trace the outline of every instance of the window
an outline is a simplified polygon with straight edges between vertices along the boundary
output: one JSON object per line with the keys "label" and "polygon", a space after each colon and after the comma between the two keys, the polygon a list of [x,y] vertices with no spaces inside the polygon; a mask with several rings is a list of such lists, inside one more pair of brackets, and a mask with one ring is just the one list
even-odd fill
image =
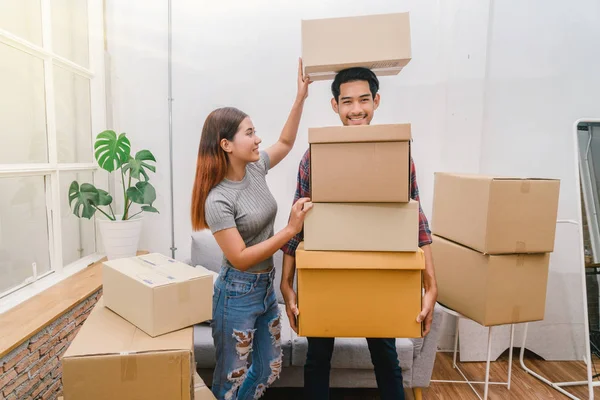
{"label": "window", "polygon": [[93,154],[94,133],[105,129],[103,59],[102,2],[94,0],[1,0],[0,5],[0,269],[0,299],[47,275],[62,271],[64,267],[74,264],[96,252],[96,233],[94,220],[80,219],[72,215],[68,201],[68,187],[73,180],[98,184],[98,174]]}

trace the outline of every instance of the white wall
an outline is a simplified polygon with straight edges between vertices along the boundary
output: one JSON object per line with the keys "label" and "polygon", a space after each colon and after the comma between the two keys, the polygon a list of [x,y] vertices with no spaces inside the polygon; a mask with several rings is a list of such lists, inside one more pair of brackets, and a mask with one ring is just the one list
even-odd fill
{"label": "white wall", "polygon": [[[443,89],[440,78],[438,18],[440,11],[436,1],[402,2],[393,5],[386,1],[346,3],[342,11],[336,2],[311,1],[280,7],[273,1],[251,2],[233,1],[202,3],[183,0],[173,2],[173,104],[175,210],[177,257],[183,259],[189,256],[191,226],[189,220],[190,194],[193,183],[197,151],[202,125],[207,114],[215,108],[227,105],[236,106],[250,114],[266,147],[277,139],[295,95],[297,59],[300,55],[300,19],[410,10],[413,39],[413,59],[400,76],[381,78],[382,102],[374,121],[378,123],[407,122],[413,123],[414,155],[420,181],[423,205],[429,214],[432,198],[432,174],[438,167],[442,122],[438,117],[443,111]],[[166,2],[153,1],[123,3],[107,2],[109,50],[113,61],[113,98],[117,130],[129,133],[134,149],[142,145],[153,151],[159,160],[155,181],[159,194],[157,205],[162,215],[150,219],[158,231],[143,237],[141,245],[159,251],[168,252],[170,240],[168,204],[168,151]],[[309,126],[334,125],[341,123],[330,107],[330,82],[317,82],[312,85],[294,151],[268,175],[271,189],[280,206],[275,229],[281,229],[287,220],[295,187],[298,162],[307,147],[307,130]]]}
{"label": "white wall", "polygon": [[[381,78],[382,103],[374,123],[405,122],[413,123],[414,153],[424,211],[431,216],[434,171],[451,171],[495,173],[523,176],[554,176],[562,179],[559,218],[577,219],[572,124],[578,117],[600,115],[600,105],[591,95],[598,92],[600,80],[596,72],[599,56],[592,51],[600,35],[597,18],[600,13],[594,0],[578,1],[577,12],[559,2],[502,2],[470,0],[420,1],[304,1],[283,5],[279,2],[229,0],[201,3],[188,0],[173,0],[173,52],[175,232],[178,259],[189,258],[191,226],[189,220],[190,196],[202,123],[212,109],[227,105],[236,106],[250,114],[266,147],[277,139],[295,94],[296,61],[300,50],[300,19],[411,11],[413,59],[399,76]],[[167,88],[167,3],[156,0],[121,2],[107,1],[107,20],[115,129],[129,133],[134,149],[149,148],[158,158],[158,171],[153,180],[159,195],[156,205],[162,214],[148,217],[141,247],[169,254],[170,243]],[[549,297],[549,321],[576,336],[581,324],[581,289],[576,282],[581,266],[574,229],[559,226],[552,269],[565,275],[551,275]],[[285,224],[293,196],[298,163],[307,146],[307,127],[340,124],[329,106],[329,81],[312,84],[296,146],[289,157],[268,174],[269,185],[280,206],[275,228],[280,229]],[[449,326],[440,346],[447,348],[452,345],[452,332]],[[352,48],[352,40],[341,38],[341,44]],[[577,346],[573,346],[568,356],[574,356]],[[532,328],[533,337],[543,331]]]}

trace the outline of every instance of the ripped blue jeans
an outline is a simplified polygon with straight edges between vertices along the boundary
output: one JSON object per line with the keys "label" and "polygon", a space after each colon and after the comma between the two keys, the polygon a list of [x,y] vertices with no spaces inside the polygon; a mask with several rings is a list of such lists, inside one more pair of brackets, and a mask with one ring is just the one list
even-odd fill
{"label": "ripped blue jeans", "polygon": [[275,270],[269,272],[256,274],[243,272],[223,265],[214,287],[212,333],[216,351],[216,365],[213,377],[212,392],[218,400],[244,400],[260,398],[266,390],[279,376],[282,367],[281,332],[281,321],[276,297],[273,286]]}

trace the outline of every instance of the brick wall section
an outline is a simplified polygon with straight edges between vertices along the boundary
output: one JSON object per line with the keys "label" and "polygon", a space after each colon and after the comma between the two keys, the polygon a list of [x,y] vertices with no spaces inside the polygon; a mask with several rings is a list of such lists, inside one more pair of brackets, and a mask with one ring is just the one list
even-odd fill
{"label": "brick wall section", "polygon": [[101,289],[67,312],[0,360],[0,398],[8,400],[20,400],[31,399],[54,400],[62,393],[62,356],[101,295]]}

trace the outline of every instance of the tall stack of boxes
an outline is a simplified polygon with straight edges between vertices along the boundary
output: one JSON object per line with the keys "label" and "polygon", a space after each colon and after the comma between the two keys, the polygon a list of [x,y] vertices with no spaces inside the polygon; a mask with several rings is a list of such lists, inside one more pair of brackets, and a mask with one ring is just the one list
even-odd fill
{"label": "tall stack of boxes", "polygon": [[[410,197],[410,154],[411,124],[382,125],[325,127],[309,129],[312,210],[307,215],[304,226],[304,242],[300,243],[296,253],[298,277],[299,334],[303,336],[330,337],[422,337],[422,326],[415,320],[421,310],[422,292],[422,272],[425,267],[424,253],[418,248],[419,204]],[[305,74],[313,80],[333,79],[340,70],[352,67],[366,67],[381,76],[398,74],[411,58],[409,13],[390,14],[302,21],[302,56]],[[340,45],[339,37],[353,36],[352,52]]]}
{"label": "tall stack of boxes", "polygon": [[434,235],[432,248],[438,286],[438,302],[466,316],[484,326],[490,326],[543,320],[544,316],[550,254],[554,248],[560,181],[550,179],[521,179],[445,173],[436,173],[435,177],[432,228]]}
{"label": "tall stack of boxes", "polygon": [[213,276],[209,271],[202,267],[192,267],[160,254],[155,253],[109,261],[103,263],[103,295],[63,356],[63,391],[65,399],[112,400],[135,398],[146,399],[211,400],[215,398],[196,373],[193,351],[193,325],[212,319]]}
{"label": "tall stack of boxes", "polygon": [[309,129],[309,140],[311,156],[311,199],[314,207],[307,215],[304,226],[304,239],[296,253],[298,277],[299,334],[303,336],[332,337],[422,337],[421,325],[415,320],[421,309],[422,273],[424,266],[424,253],[418,248],[419,204],[410,198],[410,144],[411,136],[409,124],[329,127]]}

